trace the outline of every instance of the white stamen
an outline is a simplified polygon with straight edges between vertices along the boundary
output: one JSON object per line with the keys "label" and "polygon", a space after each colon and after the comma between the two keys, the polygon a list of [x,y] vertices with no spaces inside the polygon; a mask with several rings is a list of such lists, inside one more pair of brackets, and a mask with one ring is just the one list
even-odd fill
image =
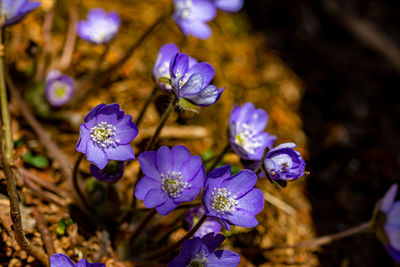
{"label": "white stamen", "polygon": [[263,147],[262,146],[262,138],[259,136],[257,136],[257,132],[255,132],[245,123],[241,124],[237,124],[236,127],[236,135],[234,140],[236,144],[240,146],[247,152],[251,154],[253,154],[257,148]]}
{"label": "white stamen", "polygon": [[196,254],[195,257],[192,258],[188,265],[185,266],[187,267],[200,267],[207,266],[208,262],[208,260],[205,255],[204,251],[202,250],[200,254]]}
{"label": "white stamen", "polygon": [[182,19],[190,20],[191,10],[193,6],[193,1],[191,0],[187,0],[184,2],[178,2],[175,6],[176,14]]}
{"label": "white stamen", "polygon": [[174,198],[178,198],[183,190],[191,187],[191,184],[182,181],[183,177],[181,173],[182,172],[178,172],[172,171],[174,172],[167,171],[167,174],[162,173],[161,175],[162,181],[161,185],[161,189],[165,192],[171,197]]}
{"label": "white stamen", "polygon": [[101,122],[96,125],[96,126],[92,127],[90,131],[91,137],[92,140],[104,148],[111,146],[109,145],[115,146],[119,141],[121,141],[116,138],[115,139],[116,133],[116,127],[106,122]]}
{"label": "white stamen", "polygon": [[212,197],[213,197],[212,204],[212,209],[213,209],[218,212],[235,212],[236,210],[239,206],[237,199],[236,201],[236,196],[231,196],[231,192],[227,192],[226,188],[219,188],[217,191],[217,188],[213,188]]}

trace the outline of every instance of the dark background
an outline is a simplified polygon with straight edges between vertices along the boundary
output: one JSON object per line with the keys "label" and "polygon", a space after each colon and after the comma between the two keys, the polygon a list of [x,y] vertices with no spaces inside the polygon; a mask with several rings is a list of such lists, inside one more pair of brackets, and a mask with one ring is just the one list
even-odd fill
{"label": "dark background", "polygon": [[[369,220],[376,202],[394,182],[399,182],[400,172],[400,130],[400,104],[398,96],[400,77],[400,30],[400,1],[349,0],[345,1],[269,0],[247,0],[245,4],[245,10],[252,21],[254,28],[265,33],[270,48],[274,49],[292,70],[303,80],[305,89],[301,110],[304,128],[308,138],[310,157],[307,167],[311,174],[307,179],[307,195],[312,202],[314,225],[318,236],[341,231]],[[325,247],[318,253],[321,266],[395,266],[394,262],[373,234],[363,234],[338,241]]]}

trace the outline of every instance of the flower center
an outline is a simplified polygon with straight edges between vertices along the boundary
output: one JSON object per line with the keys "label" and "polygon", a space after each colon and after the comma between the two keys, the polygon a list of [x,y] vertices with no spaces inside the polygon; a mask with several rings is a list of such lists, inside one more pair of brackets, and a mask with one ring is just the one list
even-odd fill
{"label": "flower center", "polygon": [[113,125],[109,124],[106,122],[100,122],[90,130],[91,138],[92,140],[100,145],[105,148],[111,145],[114,145],[119,142],[119,140],[115,138],[116,133],[116,129]]}
{"label": "flower center", "polygon": [[238,201],[236,200],[236,196],[231,196],[231,192],[227,192],[226,188],[214,188],[212,194],[213,199],[212,202],[212,209],[213,209],[218,212],[235,212],[237,207],[239,207]]}
{"label": "flower center", "polygon": [[244,123],[245,124],[239,124],[237,127],[236,135],[234,140],[236,144],[240,146],[247,152],[253,155],[256,149],[262,147],[262,140],[260,136],[256,136],[256,133],[252,131],[248,125]]}
{"label": "flower center", "polygon": [[193,6],[193,1],[191,0],[187,0],[184,2],[179,2],[175,5],[176,11],[177,16],[178,16],[182,19],[190,19],[191,11],[191,10]]}
{"label": "flower center", "polygon": [[161,176],[162,180],[161,185],[161,189],[168,194],[171,198],[176,198],[180,197],[180,193],[185,189],[191,187],[191,184],[182,181],[183,177],[181,173],[182,172],[178,172],[172,171],[174,172],[167,171],[167,174],[162,173]]}
{"label": "flower center", "polygon": [[208,262],[208,260],[205,255],[204,251],[201,251],[201,254],[196,254],[194,258],[192,258],[188,265],[185,266],[187,267],[202,267],[207,266]]}
{"label": "flower center", "polygon": [[66,84],[62,82],[58,81],[55,81],[52,87],[51,93],[51,97],[57,99],[64,99],[67,95],[70,90],[70,87]]}

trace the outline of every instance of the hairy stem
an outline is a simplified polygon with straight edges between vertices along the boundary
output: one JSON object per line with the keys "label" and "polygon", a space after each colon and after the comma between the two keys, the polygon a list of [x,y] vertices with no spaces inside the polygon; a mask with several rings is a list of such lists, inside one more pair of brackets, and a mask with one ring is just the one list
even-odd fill
{"label": "hairy stem", "polygon": [[164,113],[161,118],[161,120],[154,134],[146,146],[145,151],[148,151],[153,150],[157,140],[162,130],[170,116],[174,110],[176,106],[177,102],[177,98],[173,93],[172,95],[172,99]]}
{"label": "hairy stem", "polygon": [[143,230],[148,223],[154,216],[157,212],[155,208],[152,209],[152,210],[148,212],[148,213],[139,223],[136,228],[133,232],[130,238],[130,242],[133,243],[140,234],[144,232]]}
{"label": "hairy stem", "polygon": [[86,210],[87,211],[91,210],[90,209],[82,192],[79,185],[78,178],[79,166],[81,162],[84,157],[84,154],[80,153],[74,165],[72,174],[72,178],[73,184],[75,191],[79,198],[79,201]]}
{"label": "hairy stem", "polygon": [[136,121],[136,124],[138,128],[142,120],[147,109],[153,100],[158,90],[158,88],[159,87],[155,86],[152,91],[151,93],[146,100],[146,101],[143,106],[140,112]]}
{"label": "hairy stem", "polygon": [[305,249],[314,248],[319,246],[328,244],[334,241],[347,237],[357,234],[365,232],[371,229],[371,222],[367,221],[357,226],[338,233],[328,235],[300,242],[293,245],[289,245],[273,246],[268,248],[254,249],[242,249],[242,251],[252,253],[257,253],[275,250],[282,249]]}
{"label": "hairy stem", "polygon": [[175,243],[163,249],[157,250],[142,257],[142,260],[157,259],[159,259],[165,256],[167,256],[173,251],[178,248],[198,230],[203,223],[207,217],[206,215],[203,215],[200,219],[188,233]]}
{"label": "hairy stem", "polygon": [[224,148],[218,155],[215,159],[210,167],[207,168],[206,173],[208,173],[216,167],[221,161],[226,153],[230,151],[230,144],[228,143]]}

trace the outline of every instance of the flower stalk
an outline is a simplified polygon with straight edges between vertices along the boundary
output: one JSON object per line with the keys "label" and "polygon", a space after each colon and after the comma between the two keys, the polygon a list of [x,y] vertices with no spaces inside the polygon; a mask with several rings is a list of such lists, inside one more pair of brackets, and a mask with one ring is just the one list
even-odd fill
{"label": "flower stalk", "polygon": [[208,173],[216,167],[222,160],[225,154],[229,152],[231,147],[230,146],[229,142],[228,145],[227,143],[223,149],[214,160],[210,166],[209,168],[208,166],[206,173]]}
{"label": "flower stalk", "polygon": [[156,86],[155,85],[151,93],[147,98],[146,101],[143,106],[138,116],[136,122],[136,126],[137,124],[138,128],[142,120],[147,109],[153,100],[156,95],[157,91],[158,91],[158,87]]}
{"label": "flower stalk", "polygon": [[359,225],[338,233],[327,235],[313,239],[308,240],[299,242],[293,245],[289,245],[273,246],[268,248],[254,249],[242,249],[242,251],[253,253],[257,253],[271,251],[281,249],[308,249],[313,248],[331,243],[334,241],[342,239],[353,235],[362,233],[371,230],[371,222],[369,221],[363,223]]}
{"label": "flower stalk", "polygon": [[177,104],[177,98],[173,93],[172,95],[172,99],[169,104],[169,105],[163,115],[162,114],[161,120],[154,134],[150,140],[147,144],[145,150],[143,151],[148,151],[153,150],[155,145],[162,130],[170,116],[174,110]]}
{"label": "flower stalk", "polygon": [[159,259],[163,257],[168,256],[170,252],[171,252],[178,248],[197,231],[204,222],[208,216],[204,215],[203,215],[196,224],[188,233],[175,243],[163,249],[157,250],[142,257],[142,260]]}

